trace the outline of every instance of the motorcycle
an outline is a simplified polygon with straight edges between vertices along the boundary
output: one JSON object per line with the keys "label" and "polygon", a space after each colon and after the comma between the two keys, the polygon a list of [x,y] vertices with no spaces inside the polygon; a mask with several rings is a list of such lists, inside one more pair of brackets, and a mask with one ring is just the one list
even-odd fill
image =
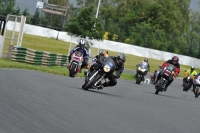
{"label": "motorcycle", "polygon": [[174,65],[170,64],[167,65],[167,66],[160,71],[161,78],[159,79],[155,85],[156,90],[155,93],[155,94],[159,94],[157,93],[164,91],[162,90],[166,91],[165,88],[169,80],[172,80],[174,75],[174,72],[176,68]]}
{"label": "motorcycle", "polygon": [[73,77],[80,71],[83,60],[83,53],[79,52],[80,51],[75,51],[71,56],[71,60],[69,66],[68,65],[69,72],[69,76],[72,77]]}
{"label": "motorcycle", "polygon": [[108,76],[114,72],[116,68],[116,66],[114,62],[111,58],[107,57],[107,58],[101,60],[101,64],[96,68],[95,69],[91,74],[90,71],[87,72],[85,76],[85,82],[82,86],[82,89],[86,90],[91,89],[97,89],[102,88],[102,80],[106,80]]}
{"label": "motorcycle", "polygon": [[193,77],[189,75],[188,75],[186,79],[183,83],[183,91],[186,91],[187,92],[191,87],[193,83],[192,79],[193,81]]}
{"label": "motorcycle", "polygon": [[200,94],[200,76],[198,77],[196,78],[198,79],[194,79],[193,83],[195,86],[194,93],[196,98],[198,98],[198,97]]}
{"label": "motorcycle", "polygon": [[146,65],[149,65],[145,62],[143,62],[138,65],[137,66],[136,80],[136,84],[140,84],[142,80],[143,81],[144,81],[144,77],[148,71],[148,66]]}

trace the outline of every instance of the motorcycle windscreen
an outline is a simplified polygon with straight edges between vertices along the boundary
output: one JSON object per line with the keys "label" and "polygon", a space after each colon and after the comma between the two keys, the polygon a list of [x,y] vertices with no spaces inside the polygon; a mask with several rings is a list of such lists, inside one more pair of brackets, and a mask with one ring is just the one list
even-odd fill
{"label": "motorcycle windscreen", "polygon": [[167,69],[171,71],[175,71],[176,67],[172,64],[168,63],[167,68]]}
{"label": "motorcycle windscreen", "polygon": [[74,55],[78,57],[84,56],[83,55],[83,53],[79,51],[76,51]]}
{"label": "motorcycle windscreen", "polygon": [[143,63],[140,63],[139,67],[143,69],[147,69],[148,67],[147,68],[148,64],[145,62],[141,62]]}

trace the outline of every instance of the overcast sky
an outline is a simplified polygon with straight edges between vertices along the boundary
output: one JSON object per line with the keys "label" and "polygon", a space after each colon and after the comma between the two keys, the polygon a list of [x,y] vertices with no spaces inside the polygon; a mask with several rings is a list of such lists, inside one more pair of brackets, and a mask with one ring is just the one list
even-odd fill
{"label": "overcast sky", "polygon": [[[16,0],[16,5],[20,7],[22,12],[26,7],[29,9],[30,14],[34,14],[34,13],[36,9],[36,5],[37,1],[41,1],[39,0]],[[193,9],[197,10],[199,8],[198,4],[198,0],[191,0],[191,3],[190,8]],[[70,3],[73,3],[75,6],[76,0],[70,0]]]}

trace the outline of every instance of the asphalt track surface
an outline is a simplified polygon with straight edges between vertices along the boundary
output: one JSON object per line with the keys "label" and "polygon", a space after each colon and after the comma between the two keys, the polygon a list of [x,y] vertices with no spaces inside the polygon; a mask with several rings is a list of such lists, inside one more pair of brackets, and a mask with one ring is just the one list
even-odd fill
{"label": "asphalt track surface", "polygon": [[153,85],[149,84],[144,84],[138,85],[131,81],[119,80],[117,86],[105,88],[102,90],[95,90],[85,91],[80,88],[84,79],[72,78],[39,72],[23,70],[0,69],[0,81],[1,85],[0,90],[0,133],[200,133],[200,99],[194,97],[194,95],[191,91],[187,92],[182,92],[181,80],[177,79],[172,83],[167,92],[159,93],[159,95],[154,94],[155,90]]}

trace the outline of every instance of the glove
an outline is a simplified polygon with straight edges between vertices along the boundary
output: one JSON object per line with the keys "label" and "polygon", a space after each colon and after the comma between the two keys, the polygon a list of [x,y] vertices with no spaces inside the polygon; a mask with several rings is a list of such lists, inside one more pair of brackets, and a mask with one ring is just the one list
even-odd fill
{"label": "glove", "polygon": [[74,50],[70,51],[70,57],[72,55],[74,51],[72,51]]}

